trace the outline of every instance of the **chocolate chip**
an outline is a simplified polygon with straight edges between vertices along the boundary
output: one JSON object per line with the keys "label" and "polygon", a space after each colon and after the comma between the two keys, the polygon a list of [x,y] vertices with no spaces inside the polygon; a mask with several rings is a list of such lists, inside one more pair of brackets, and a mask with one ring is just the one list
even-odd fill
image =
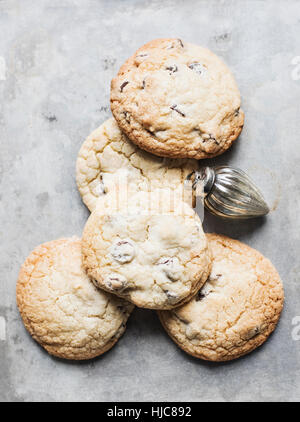
{"label": "chocolate chip", "polygon": [[234,116],[237,117],[239,116],[240,112],[240,107],[236,109],[234,113]]}
{"label": "chocolate chip", "polygon": [[91,278],[91,280],[94,286],[98,289],[99,287],[97,280],[93,278]]}
{"label": "chocolate chip", "polygon": [[95,194],[98,196],[103,195],[107,193],[107,189],[104,184],[103,180],[103,176],[104,175],[100,174],[99,179],[99,183],[96,187],[95,190]]}
{"label": "chocolate chip", "polygon": [[200,290],[195,297],[196,302],[200,301],[206,297],[207,296],[200,291],[202,290]]}
{"label": "chocolate chip", "polygon": [[178,67],[176,65],[172,65],[167,67],[166,66],[166,71],[167,69],[170,73],[170,75],[178,71]]}
{"label": "chocolate chip", "polygon": [[198,136],[202,138],[202,136],[203,132],[198,128],[197,127],[192,130],[198,135]]}
{"label": "chocolate chip", "polygon": [[129,241],[125,240],[120,240],[122,241],[117,241],[110,249],[111,257],[112,255],[113,259],[121,264],[123,264],[131,262],[135,256],[135,249],[133,244]]}
{"label": "chocolate chip", "polygon": [[129,81],[125,81],[121,84],[120,88],[120,92],[123,92],[123,90],[125,87],[125,86],[129,84]]}
{"label": "chocolate chip", "polygon": [[222,278],[222,274],[218,273],[220,274],[210,274],[209,279],[211,281],[217,281],[221,276]]}
{"label": "chocolate chip", "polygon": [[245,332],[244,338],[247,340],[249,340],[253,338],[259,334],[260,334],[261,330],[261,328],[257,326],[251,329],[246,333]]}
{"label": "chocolate chip", "polygon": [[162,265],[170,263],[170,260],[171,262],[172,258],[161,258],[157,263],[157,265]]}
{"label": "chocolate chip", "polygon": [[176,257],[165,257],[158,260],[157,264],[164,273],[171,281],[175,281],[179,280],[180,276],[182,275],[183,269],[179,262],[178,258]]}
{"label": "chocolate chip", "polygon": [[145,61],[148,56],[150,56],[149,54],[145,53],[141,53],[136,55],[135,54],[135,58],[134,63],[136,67],[138,67]]}
{"label": "chocolate chip", "polygon": [[157,138],[157,131],[152,130],[148,129],[145,128],[145,131],[149,133],[148,134],[152,137]]}
{"label": "chocolate chip", "polygon": [[[175,43],[179,44],[180,47],[184,48],[184,45],[181,39],[177,39],[176,38]],[[171,42],[173,43],[169,45],[165,48],[167,49],[171,49],[175,47],[174,42]]]}
{"label": "chocolate chip", "polygon": [[109,290],[116,291],[120,291],[124,290],[127,286],[127,281],[125,277],[116,273],[111,273],[113,274],[110,274],[105,278],[104,283]]}
{"label": "chocolate chip", "polygon": [[145,78],[142,82],[142,89],[145,89],[146,83]]}
{"label": "chocolate chip", "polygon": [[118,310],[124,314],[127,314],[128,311],[126,307],[122,305],[118,305],[117,308]]}
{"label": "chocolate chip", "polygon": [[176,104],[175,104],[170,107],[170,108],[175,111],[183,117],[185,117],[185,114],[181,111],[178,109]]}
{"label": "chocolate chip", "polygon": [[219,143],[216,139],[212,134],[206,134],[202,135],[203,142],[210,141],[212,141],[218,145],[219,145]]}
{"label": "chocolate chip", "polygon": [[195,62],[188,65],[188,67],[192,70],[199,74],[199,75],[203,75],[206,71],[206,69],[201,63]]}
{"label": "chocolate chip", "polygon": [[171,292],[167,290],[166,289],[165,293],[167,297],[169,302],[172,303],[176,303],[178,300],[178,296],[174,293]]}
{"label": "chocolate chip", "polygon": [[[214,288],[212,284],[211,284],[208,282],[212,279],[209,278],[207,283],[205,283],[203,287],[199,290],[195,297],[195,299],[197,302],[202,300],[210,294],[214,292]],[[215,275],[213,280],[217,281],[219,277]]]}
{"label": "chocolate chip", "polygon": [[125,120],[129,125],[130,123],[130,113],[128,111],[124,111],[123,113]]}

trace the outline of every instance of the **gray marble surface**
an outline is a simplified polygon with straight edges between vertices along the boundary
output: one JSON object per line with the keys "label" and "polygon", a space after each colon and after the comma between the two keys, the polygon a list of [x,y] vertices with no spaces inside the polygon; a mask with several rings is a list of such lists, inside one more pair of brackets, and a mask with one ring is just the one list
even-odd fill
{"label": "gray marble surface", "polygon": [[[25,401],[178,400],[205,401],[299,400],[300,394],[300,316],[300,266],[299,262],[300,244],[300,180],[300,98],[300,1],[294,0],[194,0],[112,0],[0,0],[0,240],[0,401]],[[278,328],[265,345],[244,358],[225,364],[213,364],[199,361],[181,352],[164,332],[155,313],[148,310],[136,309],[129,322],[127,331],[116,347],[102,357],[86,363],[65,362],[49,356],[27,335],[15,305],[15,285],[20,265],[32,249],[40,243],[63,236],[80,235],[89,213],[82,203],[75,184],[75,163],[77,152],[86,135],[109,116],[109,83],[121,64],[137,47],[156,37],[179,36],[184,40],[207,46],[223,58],[233,70],[241,90],[246,119],[243,134],[231,150],[212,162],[236,165],[249,172],[264,192],[274,211],[265,219],[238,223],[222,221],[206,214],[204,220],[205,230],[223,233],[241,240],[258,249],[273,261],[283,279],[286,296],[285,308]]]}

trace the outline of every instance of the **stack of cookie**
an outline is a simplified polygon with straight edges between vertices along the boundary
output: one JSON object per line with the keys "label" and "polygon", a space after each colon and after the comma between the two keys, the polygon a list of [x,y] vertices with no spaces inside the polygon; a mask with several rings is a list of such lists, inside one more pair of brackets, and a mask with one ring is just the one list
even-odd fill
{"label": "stack of cookie", "polygon": [[17,302],[24,324],[32,336],[51,354],[68,359],[88,359],[100,355],[112,347],[124,332],[127,320],[134,306],[157,310],[162,324],[170,336],[182,349],[198,358],[215,361],[225,361],[244,355],[263,343],[276,326],[283,306],[283,290],[279,275],[269,260],[256,251],[238,241],[215,234],[204,235],[200,218],[192,207],[190,194],[184,188],[185,177],[199,167],[199,159],[214,157],[227,150],[242,131],[244,115],[240,108],[240,94],[231,72],[220,59],[207,49],[175,39],[160,39],[151,42],[139,49],[121,68],[111,85],[111,107],[114,117],[105,122],[86,139],[79,152],[76,171],[77,184],[83,200],[91,212],[81,238],[60,239],[39,246],[30,254],[21,269],[17,285]]}

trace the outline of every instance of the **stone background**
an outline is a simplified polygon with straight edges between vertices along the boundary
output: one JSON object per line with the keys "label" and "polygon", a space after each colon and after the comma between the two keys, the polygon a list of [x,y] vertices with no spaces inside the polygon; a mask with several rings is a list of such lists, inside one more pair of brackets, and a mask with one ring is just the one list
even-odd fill
{"label": "stone background", "polygon": [[[0,400],[10,401],[179,400],[205,401],[300,400],[300,344],[296,318],[300,313],[299,213],[300,107],[300,2],[296,0],[198,0],[153,0],[149,1],[127,0],[0,0],[0,236],[1,242],[0,273]],[[125,59],[144,43],[154,38],[171,36],[204,45],[222,57],[232,69],[240,86],[246,119],[243,135],[230,151],[210,163],[224,163],[236,165],[249,172],[265,194],[274,211],[265,219],[245,222],[225,222],[206,214],[204,221],[205,230],[223,233],[241,240],[258,249],[273,261],[282,277],[286,295],[285,307],[278,329],[265,345],[248,356],[226,364],[215,364],[199,361],[181,352],[165,334],[154,311],[136,309],[129,322],[127,331],[116,347],[102,357],[86,363],[65,362],[51,357],[33,342],[23,327],[15,303],[15,285],[20,266],[30,251],[40,243],[63,236],[80,235],[89,213],[82,203],[75,184],[75,161],[80,145],[88,134],[109,116],[109,85],[111,79]]]}

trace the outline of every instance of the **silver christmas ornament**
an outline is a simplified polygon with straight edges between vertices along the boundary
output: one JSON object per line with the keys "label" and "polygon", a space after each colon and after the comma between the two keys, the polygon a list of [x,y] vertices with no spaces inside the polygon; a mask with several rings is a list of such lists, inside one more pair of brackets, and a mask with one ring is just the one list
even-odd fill
{"label": "silver christmas ornament", "polygon": [[260,192],[251,180],[242,170],[227,166],[213,167],[215,168],[205,167],[192,173],[187,178],[186,183],[192,186],[193,193],[197,196],[202,196],[205,207],[214,214],[221,217],[233,219],[244,219],[264,216],[269,212],[269,208]]}

